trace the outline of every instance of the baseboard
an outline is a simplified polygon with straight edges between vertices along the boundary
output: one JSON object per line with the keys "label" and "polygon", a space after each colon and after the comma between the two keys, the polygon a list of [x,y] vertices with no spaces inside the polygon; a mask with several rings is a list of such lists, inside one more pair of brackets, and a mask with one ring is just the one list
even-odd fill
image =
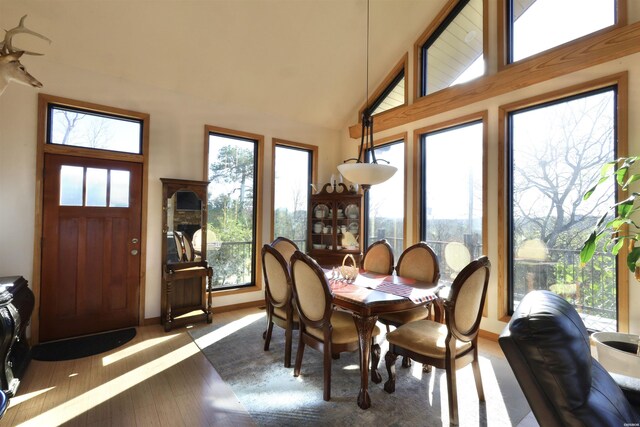
{"label": "baseboard", "polygon": [[215,313],[219,313],[232,311],[240,309],[251,308],[259,307],[264,306],[265,302],[263,298],[260,300],[247,302],[243,303],[228,305],[217,307],[212,308],[215,317]]}
{"label": "baseboard", "polygon": [[499,334],[480,329],[478,333],[478,336],[495,342],[498,342]]}

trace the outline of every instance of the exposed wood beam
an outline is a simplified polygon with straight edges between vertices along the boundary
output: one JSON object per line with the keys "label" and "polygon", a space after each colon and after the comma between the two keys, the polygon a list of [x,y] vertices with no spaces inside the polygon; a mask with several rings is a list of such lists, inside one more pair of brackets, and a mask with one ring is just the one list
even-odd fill
{"label": "exposed wood beam", "polygon": [[[421,119],[512,91],[619,58],[640,52],[640,21],[632,24],[587,36],[547,52],[510,65],[493,75],[485,76],[464,84],[453,86],[426,96],[407,106],[402,106],[375,116],[375,131],[381,131],[397,127]],[[349,127],[350,138],[361,138],[361,124],[356,124]]]}

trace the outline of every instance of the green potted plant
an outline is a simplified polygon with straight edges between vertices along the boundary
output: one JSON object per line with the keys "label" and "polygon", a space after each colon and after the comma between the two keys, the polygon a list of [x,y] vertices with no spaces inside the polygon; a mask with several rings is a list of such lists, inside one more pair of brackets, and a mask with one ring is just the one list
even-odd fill
{"label": "green potted plant", "polygon": [[[630,192],[627,198],[609,207],[598,220],[592,232],[584,243],[580,253],[580,258],[582,265],[590,261],[600,240],[604,239],[604,249],[609,251],[616,256],[626,243],[628,248],[626,263],[630,271],[634,272],[636,278],[640,278],[640,266],[638,262],[640,258],[640,246],[636,246],[640,238],[640,206],[635,203],[640,196],[639,192]],[[629,186],[634,182],[640,180],[640,173],[633,173],[632,167],[639,160],[640,156],[631,156],[629,157],[622,157],[607,163],[602,167],[599,180],[583,195],[583,200],[587,200],[599,186],[613,178],[617,186],[627,193]],[[607,217],[611,217],[611,209],[615,209],[615,216],[607,221]]]}

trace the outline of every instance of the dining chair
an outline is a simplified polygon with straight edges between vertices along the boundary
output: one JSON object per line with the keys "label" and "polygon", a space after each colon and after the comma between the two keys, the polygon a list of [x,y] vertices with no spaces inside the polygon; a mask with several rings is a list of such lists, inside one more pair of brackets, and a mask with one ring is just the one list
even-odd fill
{"label": "dining chair", "polygon": [[263,335],[264,341],[264,351],[268,351],[273,330],[273,324],[277,325],[285,330],[285,346],[284,367],[291,367],[292,337],[292,331],[299,329],[299,319],[297,314],[293,307],[293,303],[292,282],[288,262],[281,253],[269,244],[265,244],[262,249],[262,263],[265,282],[265,297],[267,317],[267,329]]}
{"label": "dining chair", "polygon": [[[294,368],[294,376],[298,378],[300,374],[305,345],[323,352],[323,369],[324,385],[323,400],[330,401],[332,358],[336,357],[342,352],[351,352],[359,350],[359,343],[358,332],[352,315],[344,311],[334,310],[332,304],[333,296],[324,271],[317,262],[300,251],[296,251],[292,258],[292,273],[294,298],[300,321],[299,343]],[[376,367],[380,359],[380,348],[375,342],[375,336],[379,335],[380,329],[375,325],[372,335],[371,360],[371,366]]]}
{"label": "dining chair", "polygon": [[[437,256],[433,250],[424,242],[419,242],[404,250],[399,259],[396,268],[398,276],[409,278],[424,282],[433,283],[437,282],[440,277],[439,265]],[[388,333],[390,331],[390,326],[398,327],[402,325],[416,320],[420,320],[428,318],[430,314],[430,302],[425,305],[406,311],[384,314],[379,317],[379,321],[385,325]]]}
{"label": "dining chair", "polygon": [[478,334],[490,271],[490,262],[485,255],[469,263],[455,278],[451,288],[450,299],[444,301],[445,324],[429,320],[420,320],[406,324],[387,334],[386,338],[389,343],[389,349],[384,358],[389,378],[383,388],[389,393],[394,393],[396,376],[395,362],[399,354],[414,360],[446,371],[449,413],[449,422],[458,425],[457,389],[456,384],[456,371],[471,362],[479,401],[485,401],[478,359]]}
{"label": "dining chair", "polygon": [[367,248],[362,261],[362,267],[365,271],[370,272],[389,275],[392,274],[394,267],[394,256],[393,251],[389,243],[384,239],[373,243]]}
{"label": "dining chair", "polygon": [[276,249],[280,253],[281,253],[284,258],[289,266],[291,257],[295,251],[299,249],[295,242],[285,237],[280,236],[275,239],[271,244],[272,247]]}

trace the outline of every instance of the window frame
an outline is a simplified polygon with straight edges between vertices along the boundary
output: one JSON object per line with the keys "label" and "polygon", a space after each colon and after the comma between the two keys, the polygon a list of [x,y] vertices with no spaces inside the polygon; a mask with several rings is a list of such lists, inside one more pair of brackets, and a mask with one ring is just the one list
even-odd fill
{"label": "window frame", "polygon": [[[488,110],[477,112],[414,130],[413,138],[414,152],[414,166],[413,186],[414,190],[413,199],[413,237],[415,242],[421,241],[423,232],[422,227],[425,210],[424,188],[423,187],[425,166],[422,160],[424,157],[422,139],[423,135],[447,130],[477,122],[482,123],[482,190],[483,194],[482,201],[482,246],[484,255],[490,253],[488,222],[488,149],[489,115]],[[488,317],[488,304],[484,304],[483,317]],[[486,301],[490,300],[488,295]]]}
{"label": "window frame", "polygon": [[[272,173],[271,180],[271,213],[270,236],[270,241],[275,240],[275,199],[276,157],[276,147],[282,147],[307,151],[310,153],[311,170],[309,175],[310,183],[314,183],[317,182],[318,170],[318,146],[291,141],[277,138],[272,138],[272,154],[271,169]],[[311,194],[311,190],[309,187],[308,191],[309,201]]]}
{"label": "window frame", "polygon": [[[403,186],[404,198],[403,205],[404,214],[403,217],[403,249],[407,249],[408,229],[407,225],[408,215],[408,201],[409,199],[407,193],[408,187],[407,183],[408,173],[408,160],[409,148],[407,143],[408,133],[404,131],[404,133],[397,134],[374,141],[374,148],[383,147],[387,145],[392,145],[398,143],[402,143],[404,147],[403,154],[404,154],[403,169],[404,167]],[[368,192],[366,192],[363,199],[363,228],[364,236],[363,248],[367,248],[372,242],[368,242],[369,228],[369,199]],[[366,152],[367,159],[369,155],[368,149]],[[401,254],[397,254],[396,261],[399,256]]]}
{"label": "window frame", "polygon": [[[414,67],[413,85],[414,89],[414,102],[439,92],[437,91],[430,94],[423,94],[424,72],[424,68],[423,47],[431,40],[438,37],[446,28],[447,26],[467,4],[470,0],[449,0],[432,22],[427,27],[418,39],[414,42],[414,59],[413,63]],[[483,26],[483,60],[485,65],[484,76],[488,76],[488,70],[489,66],[488,59],[489,40],[488,35],[488,0],[482,0]],[[478,76],[474,81],[483,76]]]}
{"label": "window frame", "polygon": [[512,53],[512,27],[510,7],[513,0],[503,0],[498,2],[498,55],[499,59],[498,64],[498,72],[517,64],[528,61],[532,59],[576,43],[580,43],[582,39],[589,38],[627,25],[628,16],[626,0],[613,0],[616,2],[615,11],[615,18],[616,22],[612,25],[591,33],[585,35],[579,38],[571,40],[517,61],[511,61]]}
{"label": "window frame", "polygon": [[[498,321],[508,322],[512,316],[509,310],[511,294],[510,290],[511,252],[511,235],[509,206],[512,189],[510,177],[511,173],[510,156],[509,113],[546,104],[567,98],[583,95],[612,86],[617,86],[616,127],[615,155],[619,157],[628,155],[628,73],[624,72],[605,77],[507,104],[499,107],[499,154],[498,177],[500,188],[498,195],[500,202],[498,206],[498,259]],[[627,333],[629,326],[629,273],[624,262],[627,252],[627,247],[622,247],[616,261],[617,277],[617,295],[618,331]],[[615,195],[619,199],[624,195],[618,187]]]}
{"label": "window frame", "polygon": [[247,132],[231,129],[210,125],[204,125],[204,131],[203,179],[208,181],[209,173],[209,137],[213,134],[233,139],[248,140],[253,140],[256,145],[255,149],[254,176],[254,198],[253,202],[254,216],[254,229],[253,231],[254,239],[252,247],[252,263],[251,282],[244,285],[211,290],[216,295],[231,295],[257,291],[262,289],[262,266],[260,254],[258,246],[262,239],[262,212],[263,208],[262,199],[262,176],[264,168],[263,162],[264,158],[264,136]]}

